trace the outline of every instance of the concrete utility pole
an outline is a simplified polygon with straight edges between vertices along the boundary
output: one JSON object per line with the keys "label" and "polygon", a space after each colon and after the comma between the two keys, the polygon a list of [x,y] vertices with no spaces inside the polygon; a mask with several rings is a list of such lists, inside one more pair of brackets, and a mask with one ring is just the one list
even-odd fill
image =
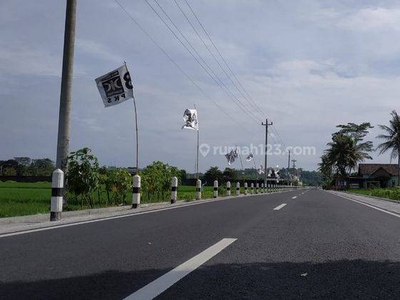
{"label": "concrete utility pole", "polygon": [[61,87],[59,117],[58,137],[57,148],[56,168],[61,169],[66,175],[67,167],[67,159],[69,152],[70,130],[70,114],[72,87],[74,53],[75,35],[76,13],[76,0],[67,0],[65,25],[64,40],[63,61]]}
{"label": "concrete utility pole", "polygon": [[265,177],[265,184],[267,184],[267,173],[268,175],[267,168],[267,157],[268,147],[267,149],[268,141],[268,127],[269,125],[273,125],[273,122],[269,123],[267,118],[265,123],[262,122],[261,125],[266,127],[265,144],[265,161],[264,165]]}
{"label": "concrete utility pole", "polygon": [[288,181],[287,182],[289,186],[290,184],[289,185],[290,180],[290,172],[289,174],[290,166],[290,150],[288,150],[288,164],[287,173],[287,177]]}

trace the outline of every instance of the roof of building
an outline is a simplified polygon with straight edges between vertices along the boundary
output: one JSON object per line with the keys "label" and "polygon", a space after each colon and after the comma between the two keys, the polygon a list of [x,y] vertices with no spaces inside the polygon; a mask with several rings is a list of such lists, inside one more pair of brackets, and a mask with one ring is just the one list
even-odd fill
{"label": "roof of building", "polygon": [[396,164],[359,164],[358,173],[359,176],[368,175],[368,176],[374,173],[381,168],[391,175],[393,176],[397,176],[398,174],[398,165]]}

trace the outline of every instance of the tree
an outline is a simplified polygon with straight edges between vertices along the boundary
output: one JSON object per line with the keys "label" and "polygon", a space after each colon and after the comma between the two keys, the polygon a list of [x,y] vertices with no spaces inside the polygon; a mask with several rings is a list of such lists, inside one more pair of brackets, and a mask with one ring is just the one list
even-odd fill
{"label": "tree", "polygon": [[29,172],[28,170],[31,163],[31,158],[27,157],[14,157],[14,160],[17,161],[18,165],[17,170],[16,168],[17,175],[21,175],[24,176],[29,175],[28,172]]}
{"label": "tree", "polygon": [[377,150],[379,150],[379,154],[382,154],[391,149],[390,160],[398,158],[398,180],[397,182],[400,186],[400,117],[394,109],[391,113],[392,118],[389,122],[389,126],[383,125],[378,125],[380,129],[382,129],[387,134],[381,134],[376,137],[385,141],[379,145],[378,144]]}
{"label": "tree", "polygon": [[224,181],[230,181],[232,182],[237,181],[239,177],[235,169],[233,168],[225,168],[223,175]]}
{"label": "tree", "polygon": [[67,188],[68,192],[73,193],[76,197],[81,196],[81,205],[83,206],[84,200],[88,203],[90,207],[93,207],[93,200],[90,194],[94,191],[99,188],[99,166],[97,157],[91,154],[91,149],[85,147],[75,152],[71,152],[67,158],[68,166],[68,172],[66,176],[67,180]]}
{"label": "tree", "polygon": [[15,176],[17,175],[18,165],[19,165],[17,161],[13,159],[12,159],[5,161],[1,161],[0,168],[0,172],[2,176]]}
{"label": "tree", "polygon": [[187,174],[186,170],[182,169],[181,168],[179,176],[181,184],[186,184],[187,180]]}
{"label": "tree", "polygon": [[180,177],[178,176],[182,173],[176,167],[172,167],[167,164],[165,164],[160,161],[152,162],[152,165],[148,166],[142,171],[141,176],[142,189],[144,194],[147,194],[147,199],[149,200],[155,197],[159,200],[165,200],[166,194],[170,191],[171,181],[172,176]]}
{"label": "tree", "polygon": [[359,125],[353,123],[349,123],[346,125],[338,125],[339,131],[332,134],[332,141],[327,144],[329,148],[325,150],[318,168],[324,176],[328,179],[332,176],[346,178],[351,171],[356,168],[358,163],[368,159],[373,159],[368,153],[373,151],[373,145],[371,141],[363,141],[368,132],[368,129],[373,128],[369,122],[365,122]]}
{"label": "tree", "polygon": [[121,203],[125,204],[126,196],[127,192],[132,188],[132,176],[127,170],[123,169],[113,169],[101,168],[100,174],[101,183],[104,184],[107,195],[107,201],[117,204]]}
{"label": "tree", "polygon": [[220,183],[221,183],[223,178],[223,174],[216,165],[215,167],[210,167],[206,172],[204,175],[204,183],[205,183],[212,185],[215,179],[216,180]]}
{"label": "tree", "polygon": [[51,159],[47,158],[42,158],[44,159],[33,159],[28,168],[29,172],[29,175],[36,176],[51,176],[55,168],[55,164],[54,163]]}

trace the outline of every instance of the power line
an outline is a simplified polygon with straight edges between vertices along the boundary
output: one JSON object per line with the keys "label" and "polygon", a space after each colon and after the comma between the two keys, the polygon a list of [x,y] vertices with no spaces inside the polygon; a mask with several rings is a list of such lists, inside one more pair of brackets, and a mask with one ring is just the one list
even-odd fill
{"label": "power line", "polygon": [[[145,1],[148,5],[164,24],[181,44],[189,53],[193,57],[197,63],[207,74],[225,93],[234,103],[254,121],[258,124],[259,121],[252,115],[250,110],[248,110],[246,106],[233,94],[219,78],[207,63],[201,57],[201,56],[194,48],[184,35],[175,24],[165,11],[156,0],[155,1],[173,25],[184,38],[186,41],[209,68],[215,76],[215,78],[199,60],[171,28],[154,8],[147,0]],[[228,93],[231,92],[232,96]],[[219,83],[217,79],[219,79]]]}
{"label": "power line", "polygon": [[[119,6],[129,17],[135,24],[153,43],[175,66],[200,92],[218,108],[222,111],[223,115],[224,114],[236,124],[237,124],[237,121],[225,110],[204,91],[180,66],[156,41],[136,20],[125,8],[119,1],[120,0],[114,0]],[[254,133],[245,127],[243,127],[248,133],[252,134]]]}
{"label": "power line", "polygon": [[[185,0],[186,3],[189,8],[199,24],[217,52],[220,57],[235,79],[248,96],[253,104],[256,108],[259,113],[263,114],[262,110],[259,108],[257,104],[253,101],[251,97],[245,89],[237,78],[233,71],[228,64],[220,52],[208,33],[197,16],[196,14],[187,0]],[[230,78],[229,75],[228,78]]]}
{"label": "power line", "polygon": [[[205,34],[208,38],[221,59],[239,85],[246,94],[248,98],[241,93],[244,98],[250,103],[251,101],[257,112],[263,117],[267,116],[261,109],[254,101],[247,91],[243,86],[236,76],[232,69],[227,62],[213,41],[205,28],[192,8],[188,0],[184,0],[195,18]],[[217,60],[212,52],[198,33],[179,5],[176,0],[173,1],[177,4],[181,11],[185,16],[188,21],[207,49],[208,50],[229,79],[233,82],[231,78]],[[276,134],[280,139],[282,144],[285,144],[279,134],[276,128],[272,127]],[[234,84],[237,89],[238,87]]]}
{"label": "power line", "polygon": [[[130,18],[138,27],[156,46],[180,71],[199,91],[217,107],[230,119],[237,124],[237,121],[225,110],[215,101],[195,82],[183,69],[157,42],[136,20],[125,8],[118,0],[114,0],[120,7]],[[163,19],[159,16],[164,23],[176,37],[192,56],[195,58],[199,65],[201,65],[204,70],[204,67],[193,54],[176,35],[171,28],[167,25]],[[245,110],[244,110],[235,102],[236,106],[237,104],[241,110],[248,114],[252,119],[256,121],[253,116],[249,115],[250,114]],[[254,134],[254,131],[250,131],[245,127],[241,127],[251,134]],[[209,72],[208,75],[215,81],[216,81]],[[276,142],[277,140],[273,135],[272,137]],[[178,31],[180,31],[178,27],[174,24]],[[167,16],[170,20],[173,23],[171,19]],[[180,32],[183,37],[184,35]],[[261,130],[261,128],[257,127],[258,128]],[[199,56],[198,52],[196,51]],[[243,105],[240,101],[239,102]],[[157,3],[161,7],[161,6]]]}
{"label": "power line", "polygon": [[151,36],[133,17],[121,4],[118,0],[114,0],[121,8],[141,30],[157,47],[175,66],[179,69],[186,78],[202,92],[204,96],[205,96],[211,101],[220,109],[222,110],[224,114],[225,114],[234,121],[235,121],[232,117],[219,106],[213,99],[209,97],[199,85],[181,68],[175,61]]}
{"label": "power line", "polygon": [[[197,30],[186,14],[181,7],[177,1],[178,0],[174,0],[179,9],[186,19],[187,21],[195,32],[196,34],[202,42],[205,47],[211,55],[220,68],[235,87],[243,97],[245,99],[249,102],[249,104],[254,106],[246,97],[229,75],[215,56]],[[199,21],[196,15],[195,16],[198,21]]]}

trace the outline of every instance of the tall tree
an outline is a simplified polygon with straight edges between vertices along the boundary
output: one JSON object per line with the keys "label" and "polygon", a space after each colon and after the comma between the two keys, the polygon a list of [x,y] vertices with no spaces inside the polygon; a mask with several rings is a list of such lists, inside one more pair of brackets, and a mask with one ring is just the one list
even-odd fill
{"label": "tall tree", "polygon": [[228,168],[228,167],[223,171],[223,175],[224,181],[229,181],[233,182],[238,180],[239,178],[237,171],[233,168]]}
{"label": "tall tree", "polygon": [[398,159],[398,185],[400,185],[400,117],[394,109],[391,113],[392,118],[389,122],[389,126],[383,125],[378,125],[380,129],[382,129],[387,134],[381,134],[376,137],[385,141],[379,145],[378,144],[377,150],[380,150],[379,154],[383,154],[389,150],[391,150],[390,159]]}
{"label": "tall tree", "polygon": [[340,175],[345,178],[352,170],[356,168],[358,163],[368,159],[373,159],[368,153],[374,150],[372,141],[364,141],[364,139],[367,134],[369,129],[373,128],[369,122],[365,122],[359,125],[353,123],[349,123],[346,125],[339,125],[337,126],[340,130],[332,134],[332,141],[327,144],[328,148],[324,152],[319,165],[319,169],[326,177],[328,180],[331,176]]}
{"label": "tall tree", "polygon": [[221,183],[223,178],[223,174],[216,165],[215,167],[210,167],[206,172],[204,175],[204,183],[211,185],[213,184],[214,180],[218,180],[219,183]]}

